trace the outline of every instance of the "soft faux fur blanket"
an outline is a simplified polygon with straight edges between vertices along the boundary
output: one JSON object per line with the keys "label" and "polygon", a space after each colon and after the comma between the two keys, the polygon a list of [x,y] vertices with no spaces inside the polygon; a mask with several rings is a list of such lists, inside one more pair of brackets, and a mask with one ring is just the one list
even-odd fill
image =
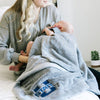
{"label": "soft faux fur blanket", "polygon": [[74,95],[81,92],[86,91],[90,91],[95,93],[96,94],[100,94],[96,80],[94,76],[88,68],[85,63],[74,40],[73,40],[72,36],[66,33],[62,33],[58,34],[55,34],[55,36],[46,36],[44,35],[37,37],[32,46],[31,50],[27,67],[25,71],[18,79],[15,86],[14,86],[13,90],[16,96],[19,100],[63,100],[61,99],[65,100],[64,96],[65,98],[66,96],[66,100]]}

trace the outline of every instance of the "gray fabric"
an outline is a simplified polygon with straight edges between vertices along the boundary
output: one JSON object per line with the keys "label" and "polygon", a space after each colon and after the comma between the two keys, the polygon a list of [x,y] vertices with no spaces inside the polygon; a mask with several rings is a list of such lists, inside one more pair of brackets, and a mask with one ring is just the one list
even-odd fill
{"label": "gray fabric", "polygon": [[[21,13],[19,12],[17,12],[11,9],[9,10],[4,14],[0,23],[0,63],[5,64],[10,64],[12,62],[18,62],[18,58],[20,54],[20,51],[23,50],[25,51],[26,49],[27,44],[31,39],[33,42],[35,38],[39,35],[40,35],[41,31],[49,24],[55,23],[59,21],[60,21],[60,17],[59,13],[57,9],[54,5],[51,5],[44,8],[41,8],[41,9],[40,13],[39,18],[36,23],[35,25],[37,29],[36,31],[33,27],[31,28],[30,29],[30,30],[32,34],[32,36],[30,40],[28,41],[25,40],[27,40],[24,34],[23,34],[23,38],[22,42],[18,43],[18,39],[16,35],[16,33],[20,27],[20,23]],[[11,48],[8,47],[11,46]],[[22,32],[24,33],[24,31]]]}
{"label": "gray fabric", "polygon": [[[61,100],[65,100],[65,96],[66,98],[66,100],[74,95],[75,95],[84,91],[90,91],[96,94],[100,94],[96,80],[94,76],[88,68],[83,60],[76,43],[73,39],[72,36],[66,33],[61,33],[59,34],[55,34],[55,36],[48,36],[42,35],[44,36],[37,37],[32,46],[27,67],[25,71],[18,79],[15,86],[14,86],[13,90],[15,94],[19,100]],[[49,80],[53,85],[57,84],[56,87],[56,91],[52,92],[51,94],[43,98],[41,97],[36,97],[32,91],[36,85],[40,86],[45,80]]]}
{"label": "gray fabric", "polygon": [[53,29],[54,33],[58,34],[60,31],[60,29],[56,27],[54,28]]}

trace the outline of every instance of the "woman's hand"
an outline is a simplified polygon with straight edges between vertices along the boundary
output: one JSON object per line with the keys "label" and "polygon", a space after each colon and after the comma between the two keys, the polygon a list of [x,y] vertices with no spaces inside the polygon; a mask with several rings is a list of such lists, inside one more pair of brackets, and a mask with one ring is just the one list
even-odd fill
{"label": "woman's hand", "polygon": [[54,32],[49,29],[49,27],[45,27],[47,28],[43,29],[42,34],[44,31],[47,36],[51,36],[54,35]]}
{"label": "woman's hand", "polygon": [[19,53],[24,56],[28,56],[27,52],[26,54],[23,50]]}
{"label": "woman's hand", "polygon": [[28,61],[28,56],[20,55],[19,57],[19,61],[22,63],[27,63]]}

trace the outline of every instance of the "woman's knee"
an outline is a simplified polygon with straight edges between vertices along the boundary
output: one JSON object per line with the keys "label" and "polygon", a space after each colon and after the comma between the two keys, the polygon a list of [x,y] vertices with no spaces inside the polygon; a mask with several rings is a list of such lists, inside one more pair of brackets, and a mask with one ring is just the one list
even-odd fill
{"label": "woman's knee", "polygon": [[26,49],[28,56],[30,51],[30,50],[33,44],[33,41],[29,41],[27,45],[27,49]]}
{"label": "woman's knee", "polygon": [[29,41],[28,44],[30,46],[32,46],[33,42],[34,41]]}

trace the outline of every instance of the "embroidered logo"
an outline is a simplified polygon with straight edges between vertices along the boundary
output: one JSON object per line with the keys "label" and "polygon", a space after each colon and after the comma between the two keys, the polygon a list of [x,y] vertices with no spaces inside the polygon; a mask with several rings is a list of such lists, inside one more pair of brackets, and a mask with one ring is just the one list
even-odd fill
{"label": "embroidered logo", "polygon": [[47,80],[43,82],[40,86],[36,86],[33,92],[34,92],[35,95],[39,97],[42,96],[40,97],[44,97],[48,95],[57,89],[56,88],[53,84],[49,83],[49,81]]}

